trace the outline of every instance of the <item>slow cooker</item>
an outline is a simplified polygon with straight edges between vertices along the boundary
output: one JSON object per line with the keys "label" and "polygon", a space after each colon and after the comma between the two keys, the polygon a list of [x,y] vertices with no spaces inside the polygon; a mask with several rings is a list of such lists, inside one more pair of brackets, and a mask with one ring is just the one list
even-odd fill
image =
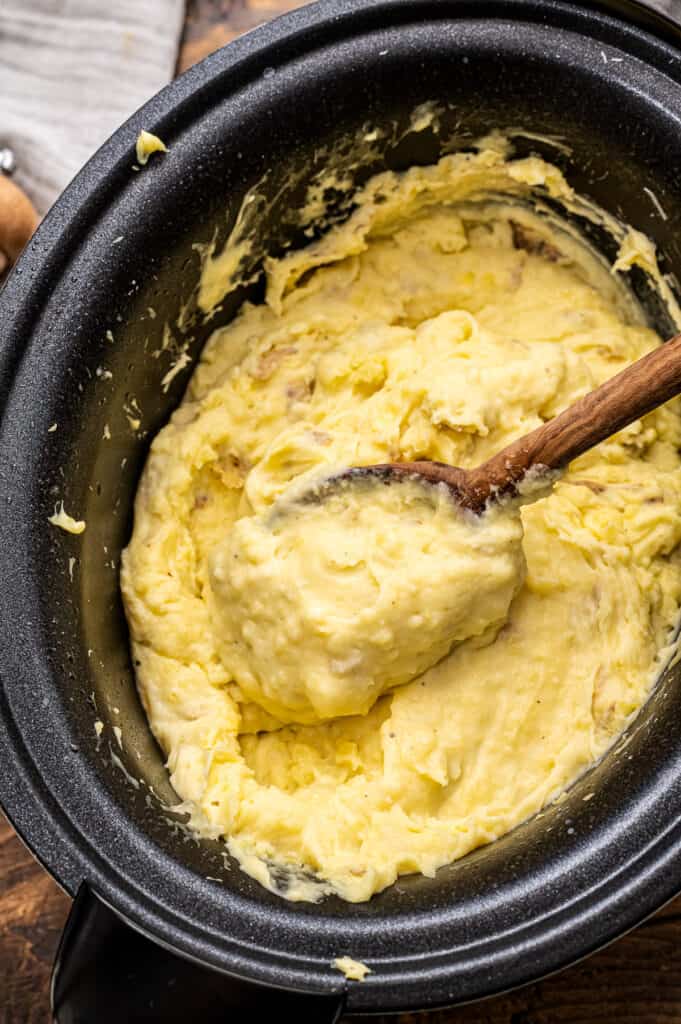
{"label": "slow cooker", "polygon": [[[118,588],[119,555],[130,534],[132,497],[150,440],[181,399],[190,367],[160,386],[181,346],[195,361],[209,332],[229,320],[244,298],[262,296],[262,277],[225,298],[217,313],[202,315],[195,296],[206,246],[223,246],[245,193],[258,182],[266,197],[259,226],[263,255],[305,242],[290,214],[327,153],[365,125],[396,124],[353,170],[357,185],[378,169],[429,163],[496,127],[510,131],[519,153],[539,152],[560,166],[574,187],[655,239],[666,274],[681,274],[681,32],[671,21],[634,2],[612,0],[586,5],[560,0],[319,0],[237,40],[179,78],[124,124],[84,168],[49,213],[4,287],[0,299],[0,624],[0,802],[21,836],[50,873],[75,899],[52,979],[55,1020],[63,1022],[224,1019],[225,1013],[294,1014],[298,1021],[332,1022],[340,1016],[434,1007],[487,997],[564,967],[622,934],[681,890],[681,664],[669,667],[626,735],[556,803],[503,838],[428,877],[406,877],[365,904],[349,905],[331,896],[316,904],[291,904],[266,891],[238,868],[218,842],[198,839],[187,829],[137,696]],[[134,172],[136,137],[142,128],[158,134],[170,147],[167,155]],[[81,538],[51,528],[46,521],[59,501],[88,522]],[[632,283],[653,324],[666,335],[672,327],[640,273]],[[348,982],[330,963],[344,953],[367,963],[373,971],[362,984]],[[430,100],[439,105],[439,129],[408,130],[413,109]],[[613,242],[593,229],[593,239],[611,257]]]}

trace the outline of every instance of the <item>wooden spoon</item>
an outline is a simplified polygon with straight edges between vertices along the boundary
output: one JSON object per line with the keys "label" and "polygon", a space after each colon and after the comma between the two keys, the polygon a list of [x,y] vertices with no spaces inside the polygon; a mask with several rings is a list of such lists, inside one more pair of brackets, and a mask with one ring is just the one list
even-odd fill
{"label": "wooden spoon", "polygon": [[[516,495],[523,482],[534,478],[538,480],[564,468],[577,457],[681,392],[681,335],[677,335],[621,372],[575,403],[556,417],[509,445],[477,468],[467,470],[434,461],[392,463],[353,468],[336,475],[321,487],[322,493],[343,482],[374,476],[388,481],[406,477],[421,478],[431,483],[446,483],[461,506],[480,515],[491,501]],[[320,496],[320,487],[314,491]]]}

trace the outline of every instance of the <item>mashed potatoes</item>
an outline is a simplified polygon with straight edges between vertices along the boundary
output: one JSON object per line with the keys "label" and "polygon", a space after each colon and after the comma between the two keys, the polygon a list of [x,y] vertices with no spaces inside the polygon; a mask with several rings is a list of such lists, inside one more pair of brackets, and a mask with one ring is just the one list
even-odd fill
{"label": "mashed potatoes", "polygon": [[242,517],[209,557],[214,629],[222,661],[246,696],[281,720],[310,723],[338,716],[367,713],[382,693],[419,675],[464,641],[491,642],[505,621],[512,600],[523,579],[522,529],[517,507],[493,508],[481,517],[458,508],[444,483],[436,487],[409,481],[389,485],[372,479],[344,484],[327,496],[303,503],[284,493],[269,514]]}
{"label": "mashed potatoes", "polygon": [[[456,528],[440,530],[442,591],[425,558],[425,591],[410,590],[411,568],[397,565],[415,526],[395,507],[379,509],[387,528],[382,535],[357,508],[357,530],[338,522],[349,557],[310,522],[293,523],[295,542],[275,573],[261,572],[263,551],[284,541],[269,517],[275,500],[336,466],[431,458],[465,467],[476,466],[660,343],[616,275],[547,216],[536,216],[523,201],[536,189],[570,202],[573,195],[557,170],[537,159],[509,161],[496,146],[445,158],[433,167],[379,176],[365,185],[350,219],[304,250],[268,263],[268,302],[245,307],[233,323],[212,335],[182,405],[154,442],[137,498],[134,533],[124,558],[122,582],[141,694],[154,732],[166,752],[173,783],[203,831],[224,837],[246,871],[290,899],[313,899],[330,890],[351,901],[365,900],[406,872],[428,873],[507,831],[555,797],[608,747],[647,695],[681,601],[681,496],[680,423],[675,403],[648,416],[574,462],[549,496],[521,508],[523,563],[484,545],[463,573],[467,640],[424,672],[459,635],[441,606],[454,582],[446,564],[452,546],[460,557]],[[318,604],[291,598],[306,552],[317,564]],[[390,669],[364,704],[366,664],[378,657]],[[437,652],[418,650],[419,616],[427,617]],[[343,578],[343,621],[328,621],[331,596]],[[260,646],[263,621],[281,637],[269,651]],[[322,657],[326,642],[339,645],[336,667]],[[370,698],[417,672],[412,681]]]}

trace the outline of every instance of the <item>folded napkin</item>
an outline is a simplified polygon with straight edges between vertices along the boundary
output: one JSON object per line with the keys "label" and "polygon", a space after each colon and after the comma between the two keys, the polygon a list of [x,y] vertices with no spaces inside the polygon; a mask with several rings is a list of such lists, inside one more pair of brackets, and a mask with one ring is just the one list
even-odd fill
{"label": "folded napkin", "polygon": [[184,0],[0,0],[0,148],[7,145],[14,151],[17,168],[14,180],[27,192],[41,214],[45,212],[84,163],[105,140],[130,115],[173,77],[184,13]]}

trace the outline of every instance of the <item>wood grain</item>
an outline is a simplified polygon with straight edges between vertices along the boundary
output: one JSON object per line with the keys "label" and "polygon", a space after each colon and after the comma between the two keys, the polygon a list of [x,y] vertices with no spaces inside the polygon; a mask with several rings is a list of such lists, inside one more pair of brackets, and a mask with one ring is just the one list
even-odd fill
{"label": "wood grain", "polygon": [[179,53],[177,69],[179,73],[217,49],[225,45],[237,36],[278,15],[302,5],[300,0],[191,0],[187,5],[186,20]]}
{"label": "wood grain", "polygon": [[0,813],[0,1024],[45,1024],[48,1020],[48,991],[51,966],[63,925],[71,902],[40,866],[15,835],[4,817]]}
{"label": "wood grain", "polygon": [[[371,1018],[379,1024],[478,1024],[681,1024],[681,897],[627,937],[583,963],[552,978],[512,994],[467,1007],[425,1015],[405,1015],[400,1018]],[[0,1024],[49,1024],[48,987],[52,961],[70,902],[27,851],[0,814]],[[291,0],[189,0],[178,68],[183,69],[251,27],[298,4]]]}

